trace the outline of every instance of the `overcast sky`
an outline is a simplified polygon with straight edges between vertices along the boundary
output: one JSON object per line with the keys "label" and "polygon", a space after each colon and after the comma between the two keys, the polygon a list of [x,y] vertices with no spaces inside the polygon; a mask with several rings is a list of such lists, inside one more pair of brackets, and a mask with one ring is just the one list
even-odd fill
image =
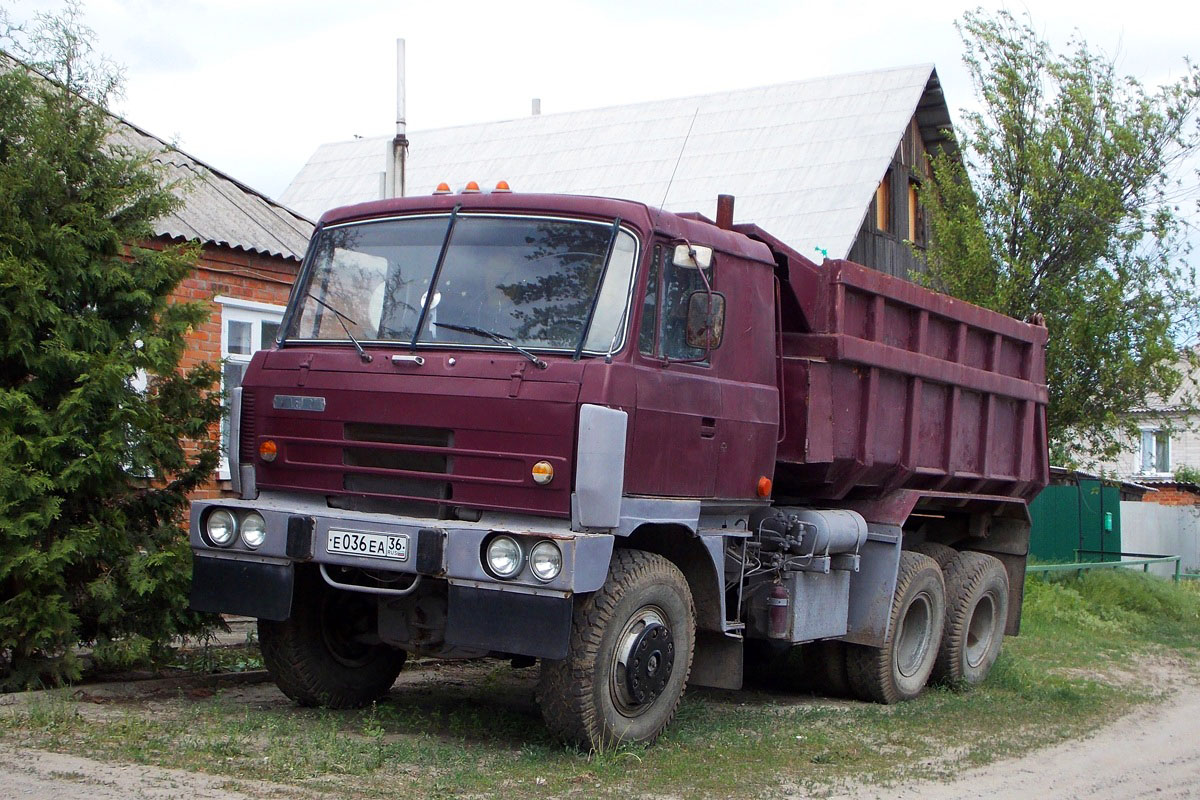
{"label": "overcast sky", "polygon": [[[407,118],[414,149],[423,129],[529,115],[532,98],[541,98],[543,114],[790,81],[825,75],[925,62],[936,63],[952,111],[973,104],[971,88],[960,59],[961,45],[952,23],[974,4],[930,1],[918,3],[699,0],[555,0],[551,2],[427,0],[88,0],[84,19],[96,31],[98,49],[125,67],[125,96],[115,109],[131,121],[270,196],[278,197],[320,143],[393,133],[395,118],[395,38],[407,39]],[[1154,86],[1182,74],[1184,56],[1196,54],[1200,4],[1191,1],[1066,0],[1032,5],[1008,3],[1010,11],[1033,11],[1035,24],[1054,43],[1064,45],[1075,29],[1092,45],[1116,56],[1122,71]],[[43,0],[0,0],[16,21],[62,4]]]}

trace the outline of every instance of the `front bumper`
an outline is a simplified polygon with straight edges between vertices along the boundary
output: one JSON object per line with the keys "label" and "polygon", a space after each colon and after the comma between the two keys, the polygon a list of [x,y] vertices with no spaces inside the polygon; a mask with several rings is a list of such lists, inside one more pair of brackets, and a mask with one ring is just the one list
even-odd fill
{"label": "front bumper", "polygon": [[[595,591],[604,583],[614,542],[613,535],[572,532],[567,521],[523,515],[486,515],[481,522],[434,520],[338,510],[305,495],[265,494],[254,500],[228,499],[194,501],[191,507],[189,535],[197,566],[193,598],[193,608],[279,619],[277,603],[233,599],[262,591],[279,595],[286,590],[290,610],[290,580],[277,579],[275,568],[290,570],[294,563],[312,563],[445,579],[451,586],[451,597],[507,597],[496,607],[513,605],[512,595],[568,599],[574,594]],[[529,547],[540,540],[551,539],[562,552],[563,569],[555,579],[543,583],[532,576],[527,563],[512,580],[498,580],[484,569],[482,555],[485,542],[497,533],[509,534]],[[217,547],[201,534],[209,512],[221,507],[241,516],[252,510],[261,514],[266,524],[265,540],[259,548],[249,549],[238,536],[229,547]],[[330,552],[330,538],[348,532],[406,537],[405,557],[376,557]],[[213,561],[236,562],[247,566],[238,569],[213,569]],[[229,584],[241,581],[248,584],[244,592]],[[459,617],[452,601],[451,618]]]}

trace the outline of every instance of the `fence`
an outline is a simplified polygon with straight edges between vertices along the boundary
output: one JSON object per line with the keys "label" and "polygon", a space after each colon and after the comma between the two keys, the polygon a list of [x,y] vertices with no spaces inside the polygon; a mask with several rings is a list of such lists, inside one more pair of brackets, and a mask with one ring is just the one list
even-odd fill
{"label": "fence", "polygon": [[[1044,574],[1074,572],[1078,577],[1085,571],[1095,569],[1129,568],[1141,566],[1144,573],[1149,573],[1150,565],[1165,564],[1173,564],[1173,580],[1177,583],[1182,579],[1200,579],[1200,574],[1183,573],[1182,568],[1182,558],[1176,555],[1124,552],[1119,553],[1087,550],[1075,550],[1076,563],[1038,564],[1027,566],[1026,574]],[[1113,557],[1120,560],[1108,561],[1092,561],[1084,562],[1079,560],[1081,556],[1090,556]]]}
{"label": "fence", "polygon": [[[1120,509],[1124,524],[1123,536],[1120,546],[1106,549],[1178,554],[1182,560],[1182,569],[1184,573],[1200,570],[1200,506],[1164,506],[1153,502],[1120,502]],[[1068,558],[1046,559],[1046,561],[1064,561]],[[1090,544],[1081,544],[1080,547],[1095,547]]]}

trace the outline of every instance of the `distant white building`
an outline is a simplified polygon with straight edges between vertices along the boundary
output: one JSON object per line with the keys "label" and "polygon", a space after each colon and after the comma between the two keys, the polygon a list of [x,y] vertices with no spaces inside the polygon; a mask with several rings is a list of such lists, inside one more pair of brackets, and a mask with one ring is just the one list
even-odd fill
{"label": "distant white building", "polygon": [[[949,111],[934,67],[926,64],[696,96],[409,133],[404,182],[407,194],[427,194],[443,181],[456,190],[475,180],[485,190],[504,179],[515,191],[616,196],[679,212],[699,211],[712,217],[718,193],[736,195],[736,222],[754,222],[815,260],[845,257],[898,276],[920,267],[905,241],[924,247],[927,230],[916,191],[928,176],[925,155],[938,147],[952,147]],[[385,136],[321,145],[285,190],[281,201],[314,219],[329,208],[390,196],[394,184],[393,136]]]}
{"label": "distant white building", "polygon": [[1174,484],[1174,474],[1181,466],[1200,470],[1200,414],[1191,411],[1191,403],[1197,398],[1197,372],[1182,358],[1176,367],[1186,375],[1175,393],[1165,399],[1153,398],[1147,406],[1129,412],[1138,425],[1138,433],[1133,440],[1124,440],[1128,449],[1115,460],[1101,465],[1107,472],[1148,485]]}

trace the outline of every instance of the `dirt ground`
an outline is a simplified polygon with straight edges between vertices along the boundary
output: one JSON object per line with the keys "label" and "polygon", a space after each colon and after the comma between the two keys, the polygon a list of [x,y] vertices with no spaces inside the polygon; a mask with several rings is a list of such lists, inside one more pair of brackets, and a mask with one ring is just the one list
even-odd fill
{"label": "dirt ground", "polygon": [[[842,790],[834,800],[866,798],[897,800],[1013,797],[1117,799],[1150,797],[1173,798],[1200,797],[1200,688],[1191,675],[1172,670],[1173,674],[1156,674],[1154,684],[1170,686],[1171,697],[1163,703],[1141,709],[1091,736],[966,772],[952,782],[914,782],[888,787],[855,787]],[[164,800],[175,797],[193,800],[235,800],[271,798],[320,798],[317,794],[278,784],[236,780],[199,773],[136,765],[108,763],[75,756],[0,745],[0,797],[33,800]],[[229,690],[251,704],[275,705],[288,702],[271,684],[254,683],[251,675],[251,680]],[[456,669],[406,670],[401,681],[461,681]],[[153,682],[97,687],[90,691],[114,695],[154,693]],[[92,706],[101,714],[104,706]]]}
{"label": "dirt ground", "polygon": [[966,771],[952,782],[918,782],[889,787],[858,788],[849,793],[834,795],[833,800],[962,800],[981,798],[1086,798],[1090,800],[1126,800],[1130,798],[1200,798],[1200,686],[1182,682],[1163,704],[1145,707],[1086,738],[1035,751],[1020,758],[1000,761],[978,769]]}

